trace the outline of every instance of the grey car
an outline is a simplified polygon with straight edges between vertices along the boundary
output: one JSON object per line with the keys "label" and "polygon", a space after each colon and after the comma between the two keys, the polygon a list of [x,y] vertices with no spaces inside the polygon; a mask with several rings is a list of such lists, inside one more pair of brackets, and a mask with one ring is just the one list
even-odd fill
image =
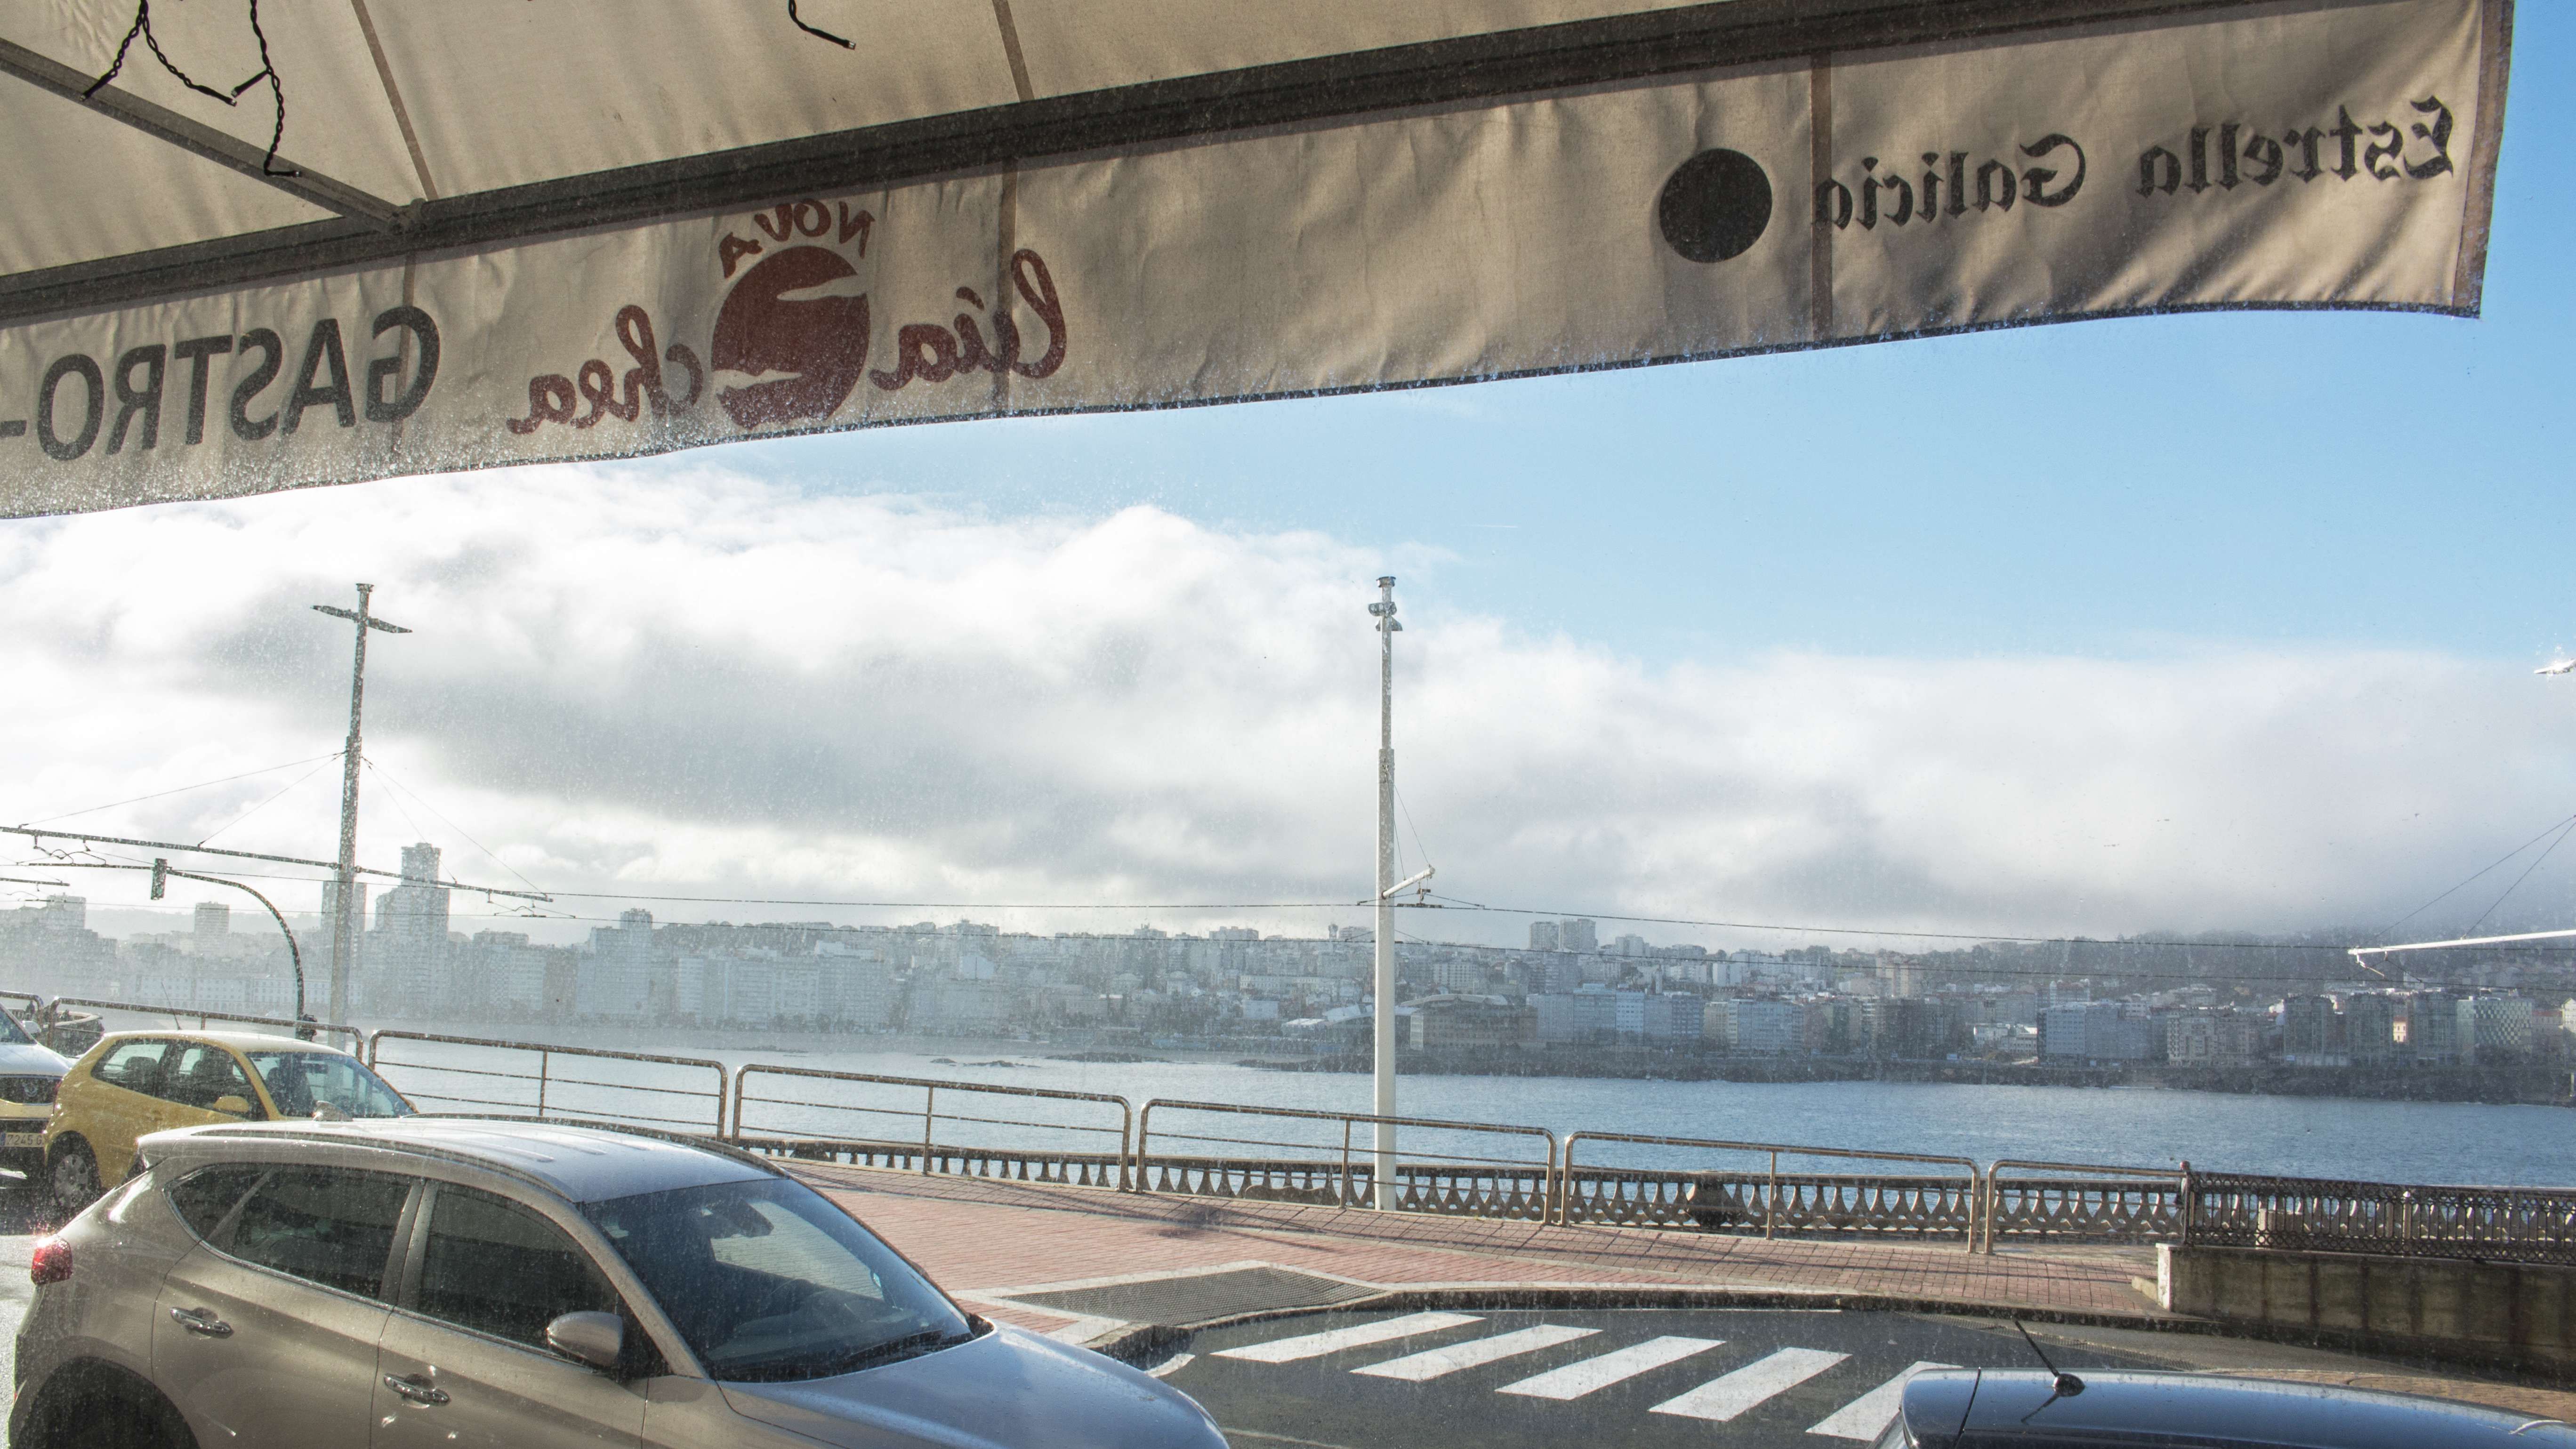
{"label": "grey car", "polygon": [[2410,1395],[2331,1386],[2179,1373],[2086,1370],[2081,1376],[2035,1370],[1925,1370],[1906,1381],[1899,1415],[1875,1449],[2373,1449],[2525,1449],[2576,1446],[2576,1432],[2561,1422]]}
{"label": "grey car", "polygon": [[420,1117],[193,1127],[143,1138],[143,1168],[35,1250],[36,1297],[20,1334],[10,1443],[25,1449],[242,1445],[336,1449],[424,1446],[865,1446],[869,1449],[1224,1449],[1214,1422],[1187,1396],[1108,1358],[972,1316],[833,1202],[756,1157],[673,1138],[570,1125]]}

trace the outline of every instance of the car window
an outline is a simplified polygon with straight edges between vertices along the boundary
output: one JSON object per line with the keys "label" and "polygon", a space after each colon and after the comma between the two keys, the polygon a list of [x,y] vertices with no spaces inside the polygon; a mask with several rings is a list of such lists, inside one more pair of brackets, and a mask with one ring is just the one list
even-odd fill
{"label": "car window", "polygon": [[353,1117],[376,1118],[412,1115],[410,1106],[375,1074],[353,1058],[341,1053],[293,1050],[273,1051],[259,1050],[248,1054],[282,1117],[308,1117],[324,1102]]}
{"label": "car window", "polygon": [[179,1105],[211,1111],[219,1100],[230,1095],[251,1104],[257,1102],[246,1074],[230,1050],[215,1044],[185,1043],[165,1063],[156,1094]]}
{"label": "car window", "polygon": [[164,1058],[174,1043],[156,1039],[141,1039],[123,1043],[111,1048],[92,1070],[94,1079],[130,1090],[157,1095],[162,1081]]}
{"label": "car window", "polygon": [[33,1039],[14,1015],[0,1010],[0,1044],[33,1044]]}
{"label": "car window", "polygon": [[878,1301],[886,1296],[881,1277],[816,1224],[775,1202],[749,1199],[737,1204],[740,1231],[711,1238],[710,1249],[715,1262],[802,1282],[828,1284],[832,1289]]}
{"label": "car window", "polygon": [[370,1297],[381,1297],[386,1262],[410,1184],[406,1179],[378,1173],[286,1167],[270,1174],[241,1206],[223,1248],[234,1257],[333,1288]]}
{"label": "car window", "polygon": [[658,1192],[586,1205],[585,1212],[642,1281],[715,1378],[740,1381],[811,1379],[855,1371],[906,1353],[932,1351],[972,1335],[961,1312],[845,1212],[802,1184],[781,1178]]}
{"label": "car window", "polygon": [[528,1208],[489,1194],[454,1186],[440,1186],[433,1202],[417,1297],[418,1311],[458,1326],[533,1346],[543,1346],[545,1325],[562,1313],[618,1310],[619,1298],[586,1253],[556,1226]]}
{"label": "car window", "polygon": [[221,1165],[196,1171],[171,1186],[167,1193],[177,1214],[198,1237],[212,1239],[230,1212],[270,1168],[266,1165]]}

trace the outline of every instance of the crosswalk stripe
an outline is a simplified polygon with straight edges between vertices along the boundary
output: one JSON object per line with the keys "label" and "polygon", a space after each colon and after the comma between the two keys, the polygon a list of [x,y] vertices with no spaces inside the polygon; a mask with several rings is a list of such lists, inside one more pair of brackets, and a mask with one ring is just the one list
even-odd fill
{"label": "crosswalk stripe", "polygon": [[1499,1393],[1562,1401],[1575,1399],[1617,1382],[1719,1346],[1724,1341],[1666,1335],[1569,1365],[1501,1387]]}
{"label": "crosswalk stripe", "polygon": [[1864,1441],[1873,1441],[1889,1428],[1901,1408],[1903,1389],[1908,1380],[1917,1373],[1925,1370],[1956,1368],[1954,1364],[1920,1361],[1845,1406],[1807,1430],[1808,1434]]}
{"label": "crosswalk stripe", "polygon": [[1652,1408],[1649,1412],[1716,1422],[1729,1421],[1773,1397],[1849,1359],[1849,1354],[1796,1347],[1784,1348]]}
{"label": "crosswalk stripe", "polygon": [[1355,1369],[1358,1374],[1399,1380],[1420,1382],[1591,1336],[1600,1330],[1550,1325],[1541,1325],[1432,1350]]}
{"label": "crosswalk stripe", "polygon": [[1435,1332],[1481,1321],[1477,1316],[1452,1313],[1427,1312],[1218,1351],[1214,1357],[1269,1363],[1282,1363],[1323,1356],[1346,1349]]}

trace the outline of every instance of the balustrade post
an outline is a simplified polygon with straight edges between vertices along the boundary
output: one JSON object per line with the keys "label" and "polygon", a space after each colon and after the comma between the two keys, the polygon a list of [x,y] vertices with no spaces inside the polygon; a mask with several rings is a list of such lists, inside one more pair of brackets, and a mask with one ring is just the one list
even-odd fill
{"label": "balustrade post", "polygon": [[2180,1244],[2187,1248],[2192,1245],[2198,1210],[2197,1195],[2193,1171],[2187,1159],[2182,1161],[2180,1185],[2181,1200]]}
{"label": "balustrade post", "polygon": [[1338,1205],[1347,1209],[1352,1205],[1351,1150],[1352,1120],[1345,1116],[1342,1123],[1344,1129],[1339,1180]]}
{"label": "balustrade post", "polygon": [[1774,1238],[1779,1210],[1779,1178],[1777,1166],[1778,1155],[1776,1149],[1769,1153],[1769,1164],[1764,1235],[1766,1240]]}
{"label": "balustrade post", "polygon": [[925,1090],[924,1130],[920,1174],[932,1175],[933,1125],[935,1118],[935,1104],[936,1086],[927,1086]]}
{"label": "balustrade post", "polygon": [[542,1119],[547,1115],[547,1094],[550,1074],[551,1052],[540,1051],[539,1086],[537,1100],[537,1116]]}

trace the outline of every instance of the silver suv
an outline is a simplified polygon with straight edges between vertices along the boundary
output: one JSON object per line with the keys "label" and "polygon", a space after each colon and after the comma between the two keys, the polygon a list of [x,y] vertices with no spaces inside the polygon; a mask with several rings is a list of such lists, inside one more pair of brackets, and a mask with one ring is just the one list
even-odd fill
{"label": "silver suv", "polygon": [[618,1130],[536,1123],[420,1118],[206,1126],[154,1134],[141,1141],[143,1168],[35,1250],[38,1292],[20,1333],[10,1443],[23,1449],[192,1449],[199,1445],[395,1449],[415,1445],[604,1446],[1005,1446],[1016,1449],[1224,1449],[1214,1422],[1188,1397],[1110,1359],[970,1316],[841,1208],[763,1161],[727,1150]]}

